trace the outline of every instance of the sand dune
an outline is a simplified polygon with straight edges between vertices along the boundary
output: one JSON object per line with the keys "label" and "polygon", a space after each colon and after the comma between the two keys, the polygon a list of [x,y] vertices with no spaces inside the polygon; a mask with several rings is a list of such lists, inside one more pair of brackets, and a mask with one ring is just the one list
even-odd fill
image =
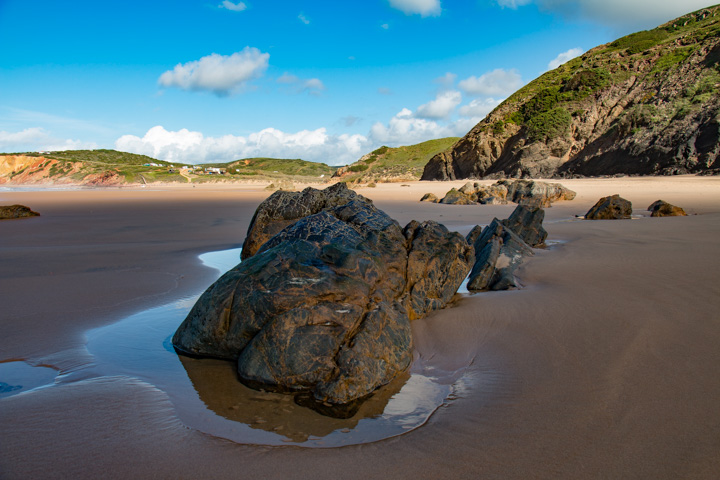
{"label": "sand dune", "polygon": [[[39,218],[0,222],[0,362],[19,360],[55,367],[63,373],[55,385],[0,399],[0,477],[5,478],[627,478],[720,478],[720,281],[720,177],[675,177],[567,180],[561,183],[579,193],[575,201],[558,203],[545,212],[551,247],[537,252],[519,271],[523,290],[464,296],[454,305],[413,324],[417,360],[457,379],[453,396],[421,428],[386,440],[341,448],[268,447],[236,443],[185,427],[169,394],[148,381],[126,375],[98,376],[90,373],[94,357],[85,349],[87,330],[115,322],[133,312],[197,293],[207,286],[215,274],[197,261],[198,253],[240,246],[255,207],[268,194],[259,186],[24,192],[0,192],[0,203],[24,203],[43,214]],[[399,221],[434,219],[464,234],[477,224],[509,216],[514,206],[458,206],[418,203],[424,193],[444,194],[453,184],[417,181],[406,187],[396,184],[358,190]],[[599,197],[616,193],[632,201],[637,219],[621,221],[578,221]],[[643,209],[658,198],[685,208],[689,217],[651,218]]]}

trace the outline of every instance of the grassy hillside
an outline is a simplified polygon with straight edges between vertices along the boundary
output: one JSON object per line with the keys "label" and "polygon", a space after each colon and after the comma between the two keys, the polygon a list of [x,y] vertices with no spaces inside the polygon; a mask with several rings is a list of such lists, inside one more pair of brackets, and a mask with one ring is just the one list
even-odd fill
{"label": "grassy hillside", "polygon": [[362,183],[403,181],[419,179],[428,160],[438,153],[447,149],[457,141],[458,137],[445,138],[427,141],[419,144],[394,148],[383,146],[364,156],[354,163],[342,168],[338,172],[344,180]]}
{"label": "grassy hillside", "polygon": [[479,178],[493,176],[554,176],[626,174],[639,175],[690,173],[717,169],[718,123],[717,119],[720,94],[720,7],[716,6],[693,12],[651,30],[638,32],[593,49],[530,82],[507,99],[450,149],[432,158],[423,173],[423,179]]}

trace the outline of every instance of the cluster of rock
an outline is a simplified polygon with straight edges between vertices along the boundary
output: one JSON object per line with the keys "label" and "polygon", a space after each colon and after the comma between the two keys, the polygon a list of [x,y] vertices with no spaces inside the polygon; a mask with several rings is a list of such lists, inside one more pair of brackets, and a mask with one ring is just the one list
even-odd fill
{"label": "cluster of rock", "polygon": [[478,182],[469,182],[459,189],[452,188],[440,201],[433,194],[426,194],[420,201],[447,204],[466,205],[489,204],[493,205],[500,204],[514,203],[549,207],[553,202],[563,200],[573,200],[577,194],[558,183],[552,183],[530,180],[502,180],[490,185],[484,185]]}
{"label": "cluster of rock", "polygon": [[34,211],[26,206],[15,204],[17,205],[4,206],[0,206],[0,220],[13,219],[24,218],[36,216],[40,215],[39,213]]}
{"label": "cluster of rock", "polygon": [[365,198],[348,189],[344,184],[337,184],[322,191],[309,188],[301,192],[276,192],[260,205],[251,223],[242,253],[243,261],[223,276],[202,295],[173,337],[173,345],[182,353],[236,360],[240,381],[251,387],[282,392],[298,392],[297,401],[334,416],[351,416],[361,400],[408,368],[412,358],[410,321],[445,306],[454,295],[473,265],[474,252],[463,237],[434,222],[412,222],[404,228]]}
{"label": "cluster of rock", "polygon": [[[601,198],[586,214],[584,218],[591,220],[618,219],[627,219],[631,218],[632,212],[632,203],[616,194],[614,195]],[[657,200],[646,209],[651,212],[651,217],[678,216],[685,216],[687,215],[682,208],[668,203],[662,200]]]}

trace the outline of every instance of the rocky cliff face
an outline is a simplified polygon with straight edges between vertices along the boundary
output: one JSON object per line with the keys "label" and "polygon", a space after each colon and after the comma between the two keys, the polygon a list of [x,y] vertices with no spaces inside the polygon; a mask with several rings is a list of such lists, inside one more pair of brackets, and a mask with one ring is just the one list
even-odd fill
{"label": "rocky cliff face", "polygon": [[600,46],[538,78],[511,96],[451,148],[433,157],[424,169],[422,180],[447,180],[469,178],[598,176],[619,174],[642,175],[675,174],[720,170],[720,5],[687,15],[653,30],[635,33],[606,45]]}

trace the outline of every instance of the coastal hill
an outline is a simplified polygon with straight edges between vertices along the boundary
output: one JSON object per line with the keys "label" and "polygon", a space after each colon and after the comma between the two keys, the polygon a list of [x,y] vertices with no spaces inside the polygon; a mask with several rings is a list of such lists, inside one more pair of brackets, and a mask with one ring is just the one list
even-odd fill
{"label": "coastal hill", "polygon": [[225,163],[192,165],[162,161],[146,156],[111,150],[78,150],[74,151],[42,152],[0,155],[0,185],[55,184],[70,184],[96,186],[107,186],[161,182],[195,183],[239,181],[245,179],[271,180],[291,178],[300,181],[314,181],[332,176],[336,169],[325,164],[295,159],[252,158]]}
{"label": "coastal hill", "polygon": [[651,30],[635,33],[595,48],[534,80],[512,95],[449,149],[434,156],[427,164],[422,175],[422,180],[444,180],[470,178],[528,177],[533,178],[614,175],[664,175],[688,173],[720,172],[720,6],[714,6],[684,16]]}
{"label": "coastal hill", "polygon": [[425,166],[431,158],[440,152],[444,151],[454,144],[459,138],[455,136],[427,141],[414,145],[393,148],[383,146],[363,156],[355,162],[345,167],[340,167],[335,175],[344,181],[358,183],[389,182],[395,182],[419,180]]}
{"label": "coastal hill", "polygon": [[251,158],[222,163],[191,165],[158,160],[151,157],[112,150],[86,150],[0,154],[0,185],[67,184],[95,186],[110,186],[130,184],[147,184],[157,182],[201,183],[214,182],[228,182],[248,180],[271,181],[279,185],[288,185],[293,182],[308,183],[329,181],[333,176],[345,182],[356,183],[386,182],[418,180],[429,159],[438,153],[445,150],[457,141],[457,136],[424,142],[416,145],[391,148],[384,146],[362,157],[357,161],[345,167],[333,167],[326,164],[295,159]]}

